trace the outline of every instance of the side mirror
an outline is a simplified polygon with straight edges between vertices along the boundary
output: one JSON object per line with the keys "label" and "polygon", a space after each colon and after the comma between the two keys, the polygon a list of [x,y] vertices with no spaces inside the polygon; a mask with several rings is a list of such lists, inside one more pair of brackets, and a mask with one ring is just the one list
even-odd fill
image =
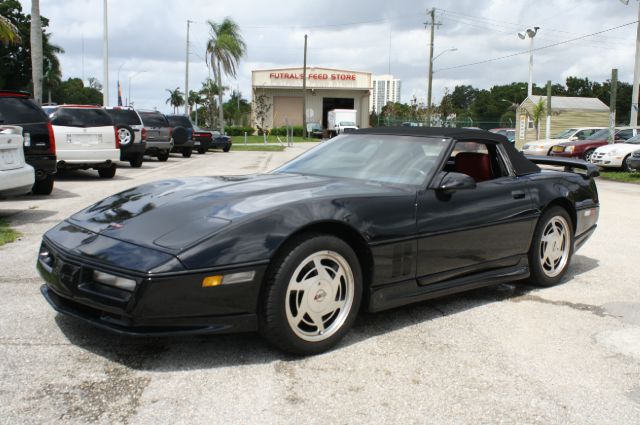
{"label": "side mirror", "polygon": [[445,175],[440,184],[438,188],[441,191],[448,194],[453,193],[459,190],[472,189],[476,188],[476,182],[473,178],[466,174],[453,172],[450,172]]}
{"label": "side mirror", "polygon": [[569,138],[570,141],[574,141],[579,140],[578,136],[573,136]]}

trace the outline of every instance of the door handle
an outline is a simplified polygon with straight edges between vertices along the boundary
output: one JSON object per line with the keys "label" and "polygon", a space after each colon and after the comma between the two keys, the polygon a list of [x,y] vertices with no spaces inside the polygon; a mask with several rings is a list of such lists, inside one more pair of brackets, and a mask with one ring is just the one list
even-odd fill
{"label": "door handle", "polygon": [[514,191],[512,191],[512,195],[514,199],[524,199],[526,195],[524,191],[518,190]]}

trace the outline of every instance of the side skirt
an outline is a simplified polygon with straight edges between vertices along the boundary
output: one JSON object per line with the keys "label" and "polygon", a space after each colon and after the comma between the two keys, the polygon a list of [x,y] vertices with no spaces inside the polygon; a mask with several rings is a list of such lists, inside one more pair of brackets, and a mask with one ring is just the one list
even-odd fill
{"label": "side skirt", "polygon": [[370,288],[369,299],[369,312],[375,312],[430,299],[501,283],[529,278],[530,273],[526,257],[524,255],[519,263],[514,266],[501,268],[470,275],[423,286],[419,285],[416,279],[409,280],[378,287]]}

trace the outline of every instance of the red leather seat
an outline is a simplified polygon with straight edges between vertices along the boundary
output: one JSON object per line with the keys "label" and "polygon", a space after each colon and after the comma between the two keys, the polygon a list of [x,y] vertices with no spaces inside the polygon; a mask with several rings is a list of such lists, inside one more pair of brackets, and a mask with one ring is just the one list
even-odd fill
{"label": "red leather seat", "polygon": [[490,159],[489,155],[484,153],[470,152],[461,152],[456,155],[454,164],[455,172],[463,173],[468,175],[478,182],[489,180],[492,178]]}

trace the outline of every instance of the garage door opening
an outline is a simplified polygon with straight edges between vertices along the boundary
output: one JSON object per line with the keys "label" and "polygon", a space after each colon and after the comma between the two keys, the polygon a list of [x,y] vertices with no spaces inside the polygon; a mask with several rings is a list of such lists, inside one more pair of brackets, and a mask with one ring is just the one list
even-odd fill
{"label": "garage door opening", "polygon": [[336,109],[354,109],[354,98],[332,98],[324,97],[323,100],[322,124],[323,128],[327,129],[328,121],[327,117],[329,111]]}

